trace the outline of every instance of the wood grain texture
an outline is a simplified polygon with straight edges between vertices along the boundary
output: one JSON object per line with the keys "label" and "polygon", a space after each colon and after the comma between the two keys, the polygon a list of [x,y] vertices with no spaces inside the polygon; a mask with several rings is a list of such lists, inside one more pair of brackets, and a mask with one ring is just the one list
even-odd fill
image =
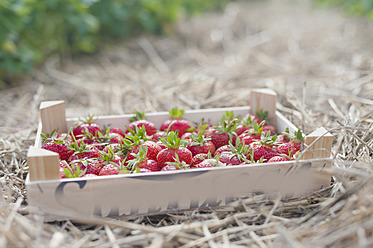
{"label": "wood grain texture", "polygon": [[334,139],[333,135],[324,128],[320,127],[310,134],[305,137],[305,150],[308,146],[309,147],[308,149],[303,156],[303,159],[308,160],[306,159],[323,158],[329,158],[331,155],[332,144]]}
{"label": "wood grain texture", "polygon": [[62,101],[45,101],[41,103],[40,108],[40,114],[42,125],[42,132],[46,134],[50,134],[56,128],[58,132],[61,133],[67,132],[66,117],[66,112],[65,114],[66,107],[65,102],[61,100]]}
{"label": "wood grain texture", "polygon": [[34,147],[30,147],[27,154],[27,159],[29,168],[30,180],[33,181],[48,180],[59,179],[61,178],[59,170],[59,154],[54,152],[49,151],[41,148]]}
{"label": "wood grain texture", "polygon": [[253,89],[250,94],[250,101],[251,113],[253,114],[261,109],[263,109],[263,111],[268,111],[267,122],[267,124],[272,124],[270,125],[276,126],[276,108],[277,96],[276,92],[271,89]]}

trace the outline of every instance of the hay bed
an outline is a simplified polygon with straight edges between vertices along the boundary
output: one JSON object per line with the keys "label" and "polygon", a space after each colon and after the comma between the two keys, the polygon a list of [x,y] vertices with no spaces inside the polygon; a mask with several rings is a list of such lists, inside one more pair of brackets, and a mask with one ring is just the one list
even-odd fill
{"label": "hay bed", "polygon": [[[0,92],[0,112],[3,117],[0,121],[0,178],[2,189],[0,216],[0,247],[252,247],[373,247],[373,174],[372,151],[373,76],[372,25],[363,21],[345,17],[336,11],[316,10],[306,2],[296,4],[285,1],[268,1],[230,4],[223,14],[210,14],[178,23],[175,34],[165,38],[143,37],[108,45],[97,55],[71,60],[67,58],[63,67],[57,59],[51,59],[44,68],[40,68],[19,87]],[[333,185],[302,198],[284,200],[280,198],[270,199],[262,194],[236,200],[230,207],[148,216],[107,219],[100,218],[46,223],[36,210],[28,207],[24,181],[27,171],[26,152],[29,145],[33,144],[39,115],[38,106],[42,100],[64,99],[68,104],[68,117],[74,117],[94,113],[98,115],[132,113],[136,110],[153,111],[165,111],[174,106],[190,109],[247,105],[250,88],[271,87],[279,94],[278,109],[307,133],[320,126],[327,127],[335,136],[333,151]]]}

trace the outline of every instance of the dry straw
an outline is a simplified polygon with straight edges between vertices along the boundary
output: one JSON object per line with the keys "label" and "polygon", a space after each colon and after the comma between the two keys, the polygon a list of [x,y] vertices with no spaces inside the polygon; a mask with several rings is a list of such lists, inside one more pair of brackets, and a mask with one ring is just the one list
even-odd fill
{"label": "dry straw", "polygon": [[[144,37],[129,41],[123,46],[108,46],[93,57],[81,58],[61,66],[53,59],[44,67],[34,73],[22,86],[0,92],[0,179],[2,190],[0,210],[0,247],[260,247],[373,247],[373,163],[372,159],[373,141],[373,111],[372,54],[371,46],[373,39],[369,25],[360,20],[349,20],[334,11],[315,10],[306,3],[293,4],[286,1],[255,2],[230,4],[222,15],[212,14],[179,23],[175,35],[164,38]],[[229,207],[179,212],[149,216],[129,216],[118,219],[90,218],[77,218],[73,221],[66,221],[46,223],[37,210],[28,207],[24,181],[27,173],[26,152],[34,140],[38,121],[38,106],[42,100],[63,99],[68,102],[68,116],[75,116],[132,113],[136,110],[153,111],[165,111],[174,106],[190,109],[247,105],[250,88],[263,86],[275,89],[279,97],[278,109],[307,133],[320,126],[327,127],[336,136],[333,148],[333,183],[328,187],[303,197],[292,199],[255,195],[235,200]]]}

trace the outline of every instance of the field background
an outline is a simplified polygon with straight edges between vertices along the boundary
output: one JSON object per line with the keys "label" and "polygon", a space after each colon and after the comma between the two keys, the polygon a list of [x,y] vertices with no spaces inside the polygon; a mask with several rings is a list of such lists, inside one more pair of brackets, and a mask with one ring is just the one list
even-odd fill
{"label": "field background", "polygon": [[[102,39],[94,50],[76,52],[63,48],[42,56],[31,66],[35,69],[19,74],[2,67],[2,88],[0,95],[0,178],[3,193],[0,214],[0,247],[248,247],[371,247],[373,243],[373,170],[372,166],[373,60],[373,26],[370,20],[349,14],[363,12],[369,19],[369,5],[371,1],[345,1],[348,12],[342,12],[340,7],[324,8],[314,2],[304,1],[269,0],[265,1],[236,1],[222,6],[219,10],[171,21],[158,32],[136,33],[114,39]],[[45,100],[65,100],[67,104],[67,117],[76,117],[94,113],[98,115],[132,113],[136,110],[149,112],[164,111],[176,106],[187,109],[238,106],[247,105],[250,89],[267,86],[278,93],[278,109],[307,133],[323,125],[336,136],[331,155],[335,158],[333,164],[333,184],[328,188],[305,197],[288,200],[269,200],[263,195],[237,200],[231,207],[214,210],[185,212],[174,214],[119,219],[94,219],[79,223],[68,221],[44,223],[43,217],[27,205],[27,193],[23,182],[28,171],[26,156],[28,146],[33,144],[39,117],[38,105]],[[12,49],[12,45],[7,44],[6,49]],[[359,9],[359,2],[366,4]]]}

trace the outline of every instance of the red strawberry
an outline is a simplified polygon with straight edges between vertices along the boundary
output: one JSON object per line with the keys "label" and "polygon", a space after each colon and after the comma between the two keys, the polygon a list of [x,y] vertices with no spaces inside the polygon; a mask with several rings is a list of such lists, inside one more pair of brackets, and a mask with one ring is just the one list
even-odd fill
{"label": "red strawberry", "polygon": [[67,133],[62,133],[58,134],[56,138],[59,139],[65,140],[67,142],[73,142],[73,139],[71,135]]}
{"label": "red strawberry", "polygon": [[269,159],[268,162],[268,163],[275,162],[289,161],[290,160],[289,158],[285,156],[281,156],[277,155],[278,156],[275,156]]}
{"label": "red strawberry", "polygon": [[226,152],[230,152],[232,151],[232,147],[229,145],[225,145],[223,146],[222,146],[217,149],[216,150],[214,154],[214,156],[220,155],[221,153]]}
{"label": "red strawberry", "polygon": [[130,119],[131,123],[128,125],[126,130],[125,131],[126,135],[127,134],[131,132],[127,129],[135,130],[135,126],[136,127],[139,129],[140,129],[144,126],[145,131],[146,135],[151,136],[155,134],[158,131],[156,125],[153,123],[145,119],[145,113],[143,112],[136,111],[135,114],[135,116]]}
{"label": "red strawberry", "polygon": [[157,156],[157,160],[160,166],[163,167],[166,165],[166,162],[174,162],[176,157],[180,157],[179,158],[181,162],[185,162],[186,164],[190,164],[192,159],[192,152],[190,151],[186,148],[181,146],[183,142],[182,143],[180,139],[174,131],[172,131],[168,133],[167,139],[165,138],[161,138],[161,141],[165,144],[167,148],[164,149],[159,152]]}
{"label": "red strawberry", "polygon": [[200,153],[206,153],[211,152],[209,153],[214,154],[215,150],[215,146],[210,139],[203,136],[202,135],[202,134],[193,133],[191,139],[187,145],[187,148],[191,151],[193,156]]}
{"label": "red strawberry", "polygon": [[245,119],[244,118],[240,120],[235,131],[235,132],[237,135],[238,136],[247,131],[253,128],[254,121],[250,115],[247,115]]}
{"label": "red strawberry", "polygon": [[227,165],[223,163],[222,163],[216,159],[209,158],[211,159],[206,159],[201,162],[194,167],[197,168],[201,168],[218,167],[222,167]]}
{"label": "red strawberry", "polygon": [[229,165],[238,165],[244,162],[249,162],[246,158],[249,153],[249,146],[241,143],[238,139],[235,146],[231,144],[228,145],[230,146],[226,148],[226,151],[224,151],[219,155],[218,160],[223,163]]}
{"label": "red strawberry", "polygon": [[85,120],[80,120],[79,122],[75,123],[73,128],[72,132],[75,137],[79,139],[81,137],[86,133],[89,133],[96,137],[97,137],[99,132],[101,133],[102,132],[100,127],[96,124],[94,122],[95,120],[93,115],[87,117],[89,118]]}
{"label": "red strawberry", "polygon": [[64,173],[64,168],[59,168],[61,178],[63,179],[66,178],[65,171]]}
{"label": "red strawberry", "polygon": [[257,139],[261,139],[260,138],[263,132],[263,128],[264,122],[262,122],[259,124],[255,122],[254,122],[251,129],[248,130],[239,135],[239,140],[240,138],[241,143],[245,142],[246,145],[248,145],[253,142]]}
{"label": "red strawberry", "polygon": [[155,142],[160,146],[161,150],[162,150],[166,148],[167,148],[165,144],[163,142],[159,141]]}
{"label": "red strawberry", "polygon": [[168,134],[164,131],[160,131],[156,132],[152,137],[153,142],[154,141],[158,141],[160,137],[166,137],[167,135]]}
{"label": "red strawberry", "polygon": [[122,129],[116,127],[112,127],[111,129],[110,127],[110,133],[115,133],[119,134],[124,137],[125,135],[125,134]]}
{"label": "red strawberry", "polygon": [[130,160],[128,160],[128,166],[132,168],[132,171],[139,170],[137,169],[144,168],[150,171],[158,171],[161,169],[157,161],[148,158],[148,152],[149,150],[147,146],[140,146],[137,154],[133,153],[132,154],[134,158]]}
{"label": "red strawberry", "polygon": [[178,170],[178,168],[174,165],[166,165],[160,170],[163,171],[171,171]]}
{"label": "red strawberry", "polygon": [[184,133],[181,137],[181,139],[186,139],[191,140],[192,138],[192,134],[194,133],[190,132],[188,132]]}
{"label": "red strawberry", "polygon": [[292,156],[293,155],[297,152],[300,151],[302,142],[303,142],[304,136],[304,135],[300,130],[296,131],[295,131],[293,135],[290,134],[288,128],[285,132],[286,138],[290,139],[289,140],[288,142],[281,144],[277,146],[277,150],[279,153]]}
{"label": "red strawberry", "polygon": [[224,152],[220,154],[219,159],[220,162],[229,165],[238,165],[242,163],[244,161],[242,161],[234,154],[230,152]]}
{"label": "red strawberry", "polygon": [[268,132],[266,135],[262,135],[260,140],[252,143],[250,145],[251,149],[253,153],[253,159],[256,163],[262,159],[265,161],[267,161],[278,154],[274,147],[277,137],[276,135],[272,136],[270,136]]}
{"label": "red strawberry", "polygon": [[94,146],[90,145],[86,145],[83,143],[79,146],[75,143],[73,143],[74,145],[69,146],[74,148],[74,153],[68,158],[67,162],[70,163],[74,160],[84,159],[93,158],[97,158],[101,156],[101,154],[98,148]]}
{"label": "red strawberry", "polygon": [[90,159],[87,164],[87,169],[86,174],[93,174],[98,175],[102,167],[102,163],[97,159]]}
{"label": "red strawberry", "polygon": [[42,148],[50,151],[58,153],[61,160],[66,160],[75,152],[69,148],[70,142],[69,140],[68,142],[68,135],[63,138],[57,138],[57,134],[53,131],[50,138],[48,138],[45,134],[41,134],[42,139],[43,137],[44,143],[42,146]]}
{"label": "red strawberry", "polygon": [[160,171],[161,168],[160,167],[158,164],[158,162],[154,160],[148,159],[146,162],[146,164],[140,165],[140,168],[146,169],[150,171]]}
{"label": "red strawberry", "polygon": [[170,118],[172,119],[169,119],[165,121],[161,124],[160,131],[167,131],[165,130],[172,131],[178,131],[178,136],[180,137],[190,129],[193,128],[189,121],[182,119],[182,118],[184,114],[184,110],[180,110],[176,107],[169,111]]}
{"label": "red strawberry", "polygon": [[225,115],[218,124],[218,126],[215,126],[208,131],[206,135],[206,136],[211,138],[212,143],[214,144],[216,149],[224,145],[228,145],[229,143],[230,142],[235,143],[236,141],[236,135],[234,132],[236,129],[236,122],[235,120],[231,121],[225,119]]}
{"label": "red strawberry", "polygon": [[156,142],[148,140],[141,144],[137,146],[132,150],[128,156],[129,161],[130,160],[134,158],[133,154],[137,154],[139,151],[140,147],[146,147],[147,149],[147,158],[152,160],[156,160],[158,154],[162,149]]}
{"label": "red strawberry", "polygon": [[99,175],[95,174],[86,174],[83,176],[81,176],[87,178],[87,177],[91,178],[92,177],[96,177]]}
{"label": "red strawberry", "polygon": [[265,123],[263,127],[263,131],[266,135],[267,132],[270,132],[270,135],[275,135],[277,133],[277,129],[271,125],[266,124]]}
{"label": "red strawberry", "polygon": [[[208,154],[206,153],[199,153],[201,154],[196,154],[192,159],[190,166],[191,168],[196,167],[194,166],[200,163],[204,160],[208,158]],[[211,158],[211,155],[210,156]]]}
{"label": "red strawberry", "polygon": [[122,164],[117,164],[113,162],[107,164],[102,167],[98,175],[100,176],[113,175],[122,174],[126,174],[130,173],[126,167],[125,165],[126,165],[125,161],[123,161]]}
{"label": "red strawberry", "polygon": [[[157,133],[157,128],[154,123],[150,122],[146,120],[140,120],[133,122],[128,125],[128,128],[132,129],[133,131],[135,126],[139,128],[141,128],[143,125],[146,131],[146,133],[148,136],[155,135],[153,134]],[[127,130],[124,132],[127,134],[130,132]]]}
{"label": "red strawberry", "polygon": [[205,168],[214,167],[209,161],[203,160],[205,161],[202,161],[194,166],[194,168]]}
{"label": "red strawberry", "polygon": [[120,174],[119,173],[119,168],[116,166],[112,164],[108,164],[104,166],[103,166],[99,173],[99,176],[114,175]]}

